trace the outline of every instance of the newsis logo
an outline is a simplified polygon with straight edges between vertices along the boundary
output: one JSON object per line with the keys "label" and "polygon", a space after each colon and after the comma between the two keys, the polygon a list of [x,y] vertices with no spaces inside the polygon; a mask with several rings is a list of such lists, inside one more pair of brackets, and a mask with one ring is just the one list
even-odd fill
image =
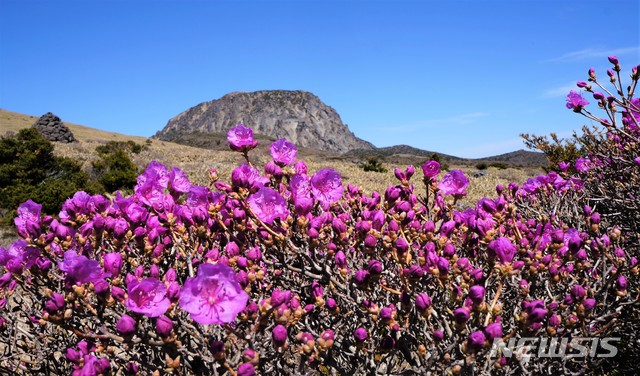
{"label": "newsis logo", "polygon": [[568,359],[589,357],[608,358],[616,356],[618,350],[614,343],[620,341],[620,337],[607,337],[603,338],[585,337],[564,338],[550,337],[524,337],[517,339],[512,337],[505,343],[500,337],[493,340],[490,356],[493,359],[500,357],[510,358],[514,356],[525,365],[532,357],[543,358],[564,358]]}

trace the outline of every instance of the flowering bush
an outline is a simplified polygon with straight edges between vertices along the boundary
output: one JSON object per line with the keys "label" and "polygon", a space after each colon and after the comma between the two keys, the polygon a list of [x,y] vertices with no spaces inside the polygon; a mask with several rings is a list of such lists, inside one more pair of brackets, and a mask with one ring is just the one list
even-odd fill
{"label": "flowering bush", "polygon": [[[256,145],[251,131],[239,126],[229,132],[231,147],[243,154],[245,163],[233,171],[230,183],[218,181],[213,170],[209,187],[192,185],[180,170],[152,162],[140,177],[131,197],[117,194],[114,200],[79,192],[65,202],[57,218],[41,215],[39,204],[29,201],[20,206],[15,223],[22,239],[0,252],[1,344],[4,371],[87,375],[108,374],[268,374],[469,374],[558,373],[596,371],[603,358],[525,358],[498,352],[491,357],[493,340],[547,335],[562,338],[611,336],[638,319],[638,249],[628,247],[626,229],[605,223],[593,205],[572,214],[567,203],[558,215],[544,205],[581,197],[589,181],[553,173],[533,178],[521,186],[497,187],[496,197],[480,199],[473,208],[461,212],[454,209],[456,200],[465,195],[469,180],[456,169],[438,179],[440,166],[432,161],[425,163],[419,189],[412,183],[415,167],[394,170],[399,183],[367,196],[357,187],[343,184],[339,172],[326,168],[311,174],[287,141],[277,140],[263,172],[251,163],[248,152]],[[609,165],[592,162],[604,171]]]}

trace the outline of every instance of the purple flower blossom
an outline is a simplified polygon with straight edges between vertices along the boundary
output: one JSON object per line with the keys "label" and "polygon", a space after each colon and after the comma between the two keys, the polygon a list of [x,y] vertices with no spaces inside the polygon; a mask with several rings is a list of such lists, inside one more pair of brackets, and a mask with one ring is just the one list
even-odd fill
{"label": "purple flower blossom", "polygon": [[128,298],[125,302],[126,307],[135,312],[143,314],[149,317],[157,317],[165,313],[171,303],[167,296],[166,298],[167,288],[162,282],[155,278],[147,278],[139,282],[135,279],[129,282],[127,286],[128,292]]}
{"label": "purple flower blossom", "polygon": [[275,163],[281,166],[289,165],[295,161],[297,154],[297,147],[293,144],[284,138],[281,138],[271,144],[270,153]]}
{"label": "purple flower blossom", "polygon": [[342,196],[344,189],[342,185],[340,174],[332,169],[322,169],[315,173],[311,179],[311,189],[315,198],[322,204],[325,209],[328,209],[328,206],[339,200]]}
{"label": "purple flower blossom", "polygon": [[442,181],[438,185],[439,190],[445,195],[463,196],[467,194],[466,190],[469,184],[469,180],[464,174],[461,170],[452,170],[444,176]]}
{"label": "purple flower blossom", "polygon": [[82,255],[78,255],[74,250],[65,251],[63,261],[58,262],[59,269],[67,273],[67,280],[72,283],[95,283],[100,280],[103,279],[109,275],[108,273],[105,274],[97,261],[88,259],[88,258]]}
{"label": "purple flower blossom", "polygon": [[27,200],[18,207],[17,212],[17,216],[14,220],[18,234],[24,238],[37,237],[40,235],[40,218],[42,205],[38,204],[31,200]]}
{"label": "purple flower blossom", "polygon": [[191,187],[191,184],[188,178],[184,172],[180,169],[174,166],[169,173],[168,176],[170,187],[173,191],[181,193],[188,193]]}
{"label": "purple flower blossom", "polygon": [[575,169],[581,172],[587,172],[591,167],[592,169],[593,165],[588,159],[584,158],[577,158],[575,162]]}
{"label": "purple flower blossom", "polygon": [[8,250],[6,250],[0,247],[0,266],[4,266],[10,272],[14,274],[20,274],[25,268],[29,269],[31,266],[35,265],[41,253],[39,249],[29,246],[25,240],[20,239],[11,244]]}
{"label": "purple flower blossom", "polygon": [[422,169],[423,173],[426,178],[431,179],[435,178],[440,172],[440,165],[437,161],[431,160],[429,160],[423,164]]}
{"label": "purple flower blossom", "polygon": [[236,317],[246,306],[248,299],[248,294],[242,289],[232,268],[222,264],[201,264],[198,269],[197,276],[186,280],[180,295],[179,305],[184,311],[188,312],[193,320],[201,324],[224,324],[234,321]]}
{"label": "purple flower blossom", "polygon": [[590,103],[585,99],[580,95],[580,94],[573,90],[572,89],[568,95],[567,94],[566,101],[566,108],[571,109],[576,112],[580,112],[584,106],[588,105]]}
{"label": "purple flower blossom", "polygon": [[490,251],[490,255],[497,258],[501,263],[507,263],[512,261],[517,251],[516,247],[510,239],[504,237],[500,237],[490,242],[488,249]]}
{"label": "purple flower blossom", "polygon": [[279,219],[285,222],[290,213],[287,207],[285,199],[276,191],[270,188],[263,186],[255,193],[249,196],[247,200],[251,209],[261,221],[267,224],[272,224],[276,218],[281,218]]}
{"label": "purple flower blossom", "polygon": [[230,148],[235,151],[239,151],[245,153],[254,148],[258,145],[258,142],[254,140],[254,135],[251,129],[246,127],[241,123],[234,126],[236,127],[230,129],[227,134],[227,139],[230,145]]}
{"label": "purple flower blossom", "polygon": [[233,186],[238,187],[243,187],[248,188],[261,186],[268,182],[268,178],[261,176],[260,171],[256,168],[247,164],[248,163],[243,163],[242,165],[234,169],[232,173],[231,180]]}

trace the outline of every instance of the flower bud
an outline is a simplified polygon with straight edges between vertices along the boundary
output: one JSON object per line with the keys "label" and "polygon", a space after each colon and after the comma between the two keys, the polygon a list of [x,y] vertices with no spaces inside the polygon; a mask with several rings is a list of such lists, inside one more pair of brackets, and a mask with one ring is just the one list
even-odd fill
{"label": "flower bud", "polygon": [[472,333],[471,333],[468,339],[467,345],[469,349],[473,351],[481,349],[484,345],[486,339],[485,334],[481,331],[476,331]]}
{"label": "flower bud", "polygon": [[425,314],[430,307],[431,305],[431,298],[425,293],[420,293],[416,298],[415,304],[417,309],[421,314]]}
{"label": "flower bud", "polygon": [[327,298],[326,303],[326,308],[331,312],[337,312],[338,310],[337,302],[332,298]]}
{"label": "flower bud", "polygon": [[276,347],[280,347],[284,346],[287,340],[288,335],[286,327],[280,324],[278,324],[272,331],[272,336],[273,342]]}
{"label": "flower bud", "polygon": [[485,333],[487,337],[490,341],[492,341],[496,338],[500,338],[503,334],[503,330],[502,325],[500,322],[496,322],[489,324],[485,329]]}
{"label": "flower bud", "polygon": [[173,324],[172,320],[167,317],[163,315],[156,319],[156,326],[155,324],[156,332],[162,337],[168,337],[173,329]]}
{"label": "flower bud", "polygon": [[125,314],[121,316],[116,325],[116,328],[119,333],[126,336],[132,335],[135,332],[136,328],[136,320],[131,317]]}
{"label": "flower bud", "polygon": [[237,376],[255,376],[256,374],[254,366],[250,363],[243,363],[238,366],[237,373],[236,371]]}
{"label": "flower bud", "polygon": [[463,324],[465,323],[469,320],[470,314],[469,310],[465,307],[457,308],[454,312],[454,319],[457,324]]}
{"label": "flower bud", "polygon": [[65,354],[66,358],[72,362],[77,364],[78,362],[79,364],[82,359],[82,353],[72,348],[67,348]]}
{"label": "flower bud", "polygon": [[485,292],[485,288],[479,285],[475,285],[470,288],[469,293],[469,297],[475,305],[476,304],[481,304],[484,299]]}
{"label": "flower bud", "polygon": [[118,277],[122,268],[122,256],[117,251],[113,253],[107,253],[104,257],[104,269],[107,273],[111,273],[111,277],[114,278]]}
{"label": "flower bud", "polygon": [[215,360],[220,361],[224,360],[226,355],[225,354],[225,346],[224,342],[220,341],[210,340],[209,343],[209,349],[213,356]]}
{"label": "flower bud", "polygon": [[596,300],[592,298],[588,298],[583,300],[582,304],[585,310],[586,311],[590,311],[594,308],[596,304]]}
{"label": "flower bud", "polygon": [[354,332],[354,336],[356,343],[360,344],[364,342],[368,337],[368,335],[367,330],[361,327],[358,327]]}

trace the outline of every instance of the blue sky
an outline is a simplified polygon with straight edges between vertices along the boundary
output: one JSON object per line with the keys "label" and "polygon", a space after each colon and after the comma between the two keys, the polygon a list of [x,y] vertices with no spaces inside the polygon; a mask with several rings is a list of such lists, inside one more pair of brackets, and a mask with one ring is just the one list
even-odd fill
{"label": "blue sky", "polygon": [[272,89],[308,90],[337,111],[355,134],[379,146],[402,144],[464,157],[482,157],[525,148],[518,134],[525,133],[569,135],[587,121],[566,109],[564,97],[577,80],[585,80],[590,66],[605,76],[608,55],[618,55],[626,78],[632,66],[640,63],[640,10],[637,0],[601,1],[522,0],[494,1],[227,1],[62,1],[0,0],[0,108],[39,116],[50,111],[67,121],[131,135],[150,136],[165,126],[167,120],[190,107],[232,92]]}

